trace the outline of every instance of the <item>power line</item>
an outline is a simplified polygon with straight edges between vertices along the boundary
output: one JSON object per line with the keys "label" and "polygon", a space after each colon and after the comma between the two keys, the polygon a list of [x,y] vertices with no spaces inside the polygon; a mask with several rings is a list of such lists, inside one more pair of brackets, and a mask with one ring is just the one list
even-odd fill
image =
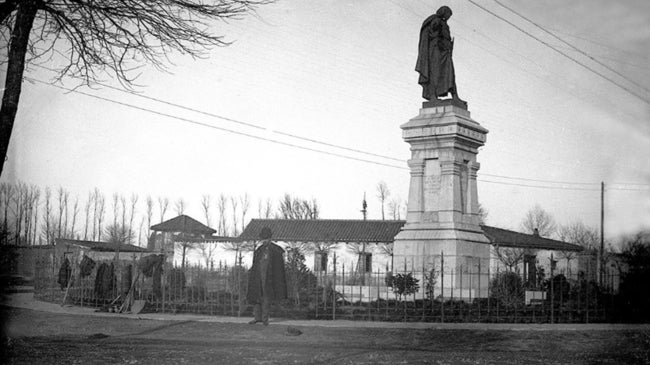
{"label": "power line", "polygon": [[592,56],[588,54],[572,44],[566,41],[550,31],[546,29],[537,23],[528,18],[516,11],[500,2],[499,0],[494,0],[497,4],[515,14],[558,40],[568,46],[572,49],[576,51],[595,62],[621,77],[627,81],[641,88],[647,92],[650,92],[646,87],[628,78],[614,69],[603,63],[599,61]]}
{"label": "power line", "polygon": [[[150,100],[182,109],[202,114],[207,116],[224,120],[260,130],[267,130],[269,129],[261,125],[242,121],[193,108],[182,105],[166,100],[131,91],[105,84],[100,82],[95,83],[99,85],[120,92],[126,93]],[[371,156],[378,157],[400,162],[405,162],[404,160],[388,156],[334,144],[306,137],[296,135],[275,130],[271,130],[272,133],[278,134],[292,138],[314,143],[326,146],[363,154]],[[34,65],[36,66],[56,73],[56,71],[41,65]]]}
{"label": "power line", "polygon": [[486,12],[503,21],[517,29],[532,38],[558,53],[571,60],[577,64],[583,67],[615,85],[644,102],[650,105],[650,102],[640,95],[631,90],[599,72],[591,68],[585,64],[574,58],[562,51],[557,49],[547,42],[539,38],[508,20],[488,9],[479,4],[472,0],[466,0],[468,1]]}
{"label": "power line", "polygon": [[600,183],[573,182],[548,180],[534,179],[527,178],[513,177],[492,174],[480,173],[480,175],[492,177],[495,177],[508,179],[528,181],[536,182],[551,183],[561,184],[580,185],[600,185]]}
{"label": "power line", "polygon": [[525,187],[532,188],[540,188],[556,190],[567,190],[590,191],[599,191],[600,189],[579,188],[557,186],[553,186],[531,185],[506,182],[493,181],[491,180],[478,179],[476,180],[479,181],[488,183],[505,185]]}
{"label": "power line", "polygon": [[[196,121],[192,119],[181,117],[131,104],[84,92],[79,90],[51,84],[47,82],[29,77],[25,79],[43,84],[108,102],[151,113],[175,119],[189,123],[215,129],[222,131],[269,142],[337,157],[389,167],[395,168],[403,170],[409,170],[405,167],[389,164],[321,150],[258,136],[247,133],[236,131],[230,129]],[[527,181],[554,184],[581,185],[598,185],[601,183],[592,183],[537,179],[492,174],[480,173],[481,176],[495,177],[505,179]],[[478,179],[479,181],[496,184],[537,188],[557,189],[566,190],[595,190],[585,188],[554,186],[530,185],[499,181],[485,180]],[[617,190],[632,190],[645,191],[645,189],[635,189],[609,188]],[[618,185],[650,185],[650,184],[627,184],[619,183]],[[390,158],[396,161],[405,162],[403,159]],[[209,113],[202,113],[212,117],[215,114]],[[150,99],[158,101],[155,97]],[[325,141],[320,143],[328,145]],[[179,104],[170,103],[175,106]],[[383,157],[381,154],[376,156]],[[192,109],[200,112],[200,110]]]}
{"label": "power line", "polygon": [[81,91],[61,86],[53,85],[47,82],[29,77],[25,77],[27,80],[58,88],[64,90],[76,93],[101,100],[120,105],[139,110],[175,119],[188,123],[210,128],[233,134],[282,145],[328,155],[337,157],[389,167],[401,169],[408,169],[408,168],[354,157],[336,153],[321,150],[272,139],[258,136],[221,127],[216,126],[191,119],[177,116],[119,101],[91,94]]}
{"label": "power line", "polygon": [[[405,170],[409,169],[406,167],[383,163],[342,154],[334,153],[291,143],[271,139],[208,124],[162,112],[88,93],[79,90],[56,85],[26,76],[26,79],[46,85],[116,104],[155,114],[222,131],[265,141],[342,158]],[[580,185],[599,185],[600,183],[575,182],[526,178],[484,173],[478,175],[506,179],[555,184]],[[531,185],[478,179],[479,181],[497,184],[535,188],[541,188],[571,190],[595,190],[585,188],[554,186]],[[183,106],[178,104],[139,94],[133,94],[152,100],[162,102],[169,105],[176,106],[183,109],[190,110],[212,117],[222,118],[216,114],[204,112],[200,110]],[[388,158],[400,162],[405,162],[404,160],[354,149],[349,150],[356,152],[361,152],[379,157]],[[299,137],[297,137],[304,140],[339,148],[346,148],[325,142]],[[613,183],[617,185],[650,186],[650,184],[624,183]],[[627,190],[646,191],[646,189],[616,188],[609,188],[616,190]],[[118,91],[122,91],[132,94],[131,92],[107,85],[99,84]],[[281,132],[273,131],[283,135],[292,136],[292,135]],[[257,126],[257,125],[250,123],[243,123],[244,125]],[[237,119],[227,118],[227,120],[234,121]],[[267,129],[258,126],[258,129]]]}

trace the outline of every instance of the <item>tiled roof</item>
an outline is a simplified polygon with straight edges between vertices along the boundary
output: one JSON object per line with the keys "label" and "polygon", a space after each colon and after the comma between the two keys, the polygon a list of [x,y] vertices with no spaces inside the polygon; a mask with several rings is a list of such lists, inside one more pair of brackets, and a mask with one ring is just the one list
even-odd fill
{"label": "tiled roof", "polygon": [[509,230],[482,225],[481,228],[493,245],[498,245],[502,247],[511,247],[537,249],[541,249],[561,251],[581,251],[584,249],[581,246],[561,241],[545,238],[538,235],[527,234]]}
{"label": "tiled roof", "polygon": [[263,227],[269,227],[273,233],[272,239],[279,241],[324,242],[330,241],[335,242],[393,242],[395,236],[404,224],[404,221],[358,220],[332,220],[326,219],[304,220],[276,219],[252,219],[240,236],[241,240],[248,241],[259,240],[259,233]]}
{"label": "tiled roof", "polygon": [[[66,244],[82,246],[89,248],[91,251],[106,252],[113,252],[117,250],[118,244],[111,242],[86,241],[82,240],[77,240],[57,238],[54,242],[58,245],[60,244],[64,245]],[[120,252],[151,252],[148,249],[141,247],[129,244],[119,244],[119,248]]]}
{"label": "tiled roof", "polygon": [[212,235],[217,231],[209,227],[186,215],[180,215],[176,217],[151,227],[151,230],[155,231],[170,232],[178,232],[194,234],[201,234]]}
{"label": "tiled roof", "polygon": [[[259,233],[264,226],[269,227],[273,233],[273,239],[279,241],[322,242],[328,241],[341,242],[386,242],[391,243],[406,221],[356,220],[330,220],[326,219],[306,220],[272,219],[252,219],[238,239],[245,241],[259,240]],[[542,237],[489,226],[481,226],[484,233],[493,245],[499,245],[505,247],[511,247],[565,251],[582,251],[581,246]]]}

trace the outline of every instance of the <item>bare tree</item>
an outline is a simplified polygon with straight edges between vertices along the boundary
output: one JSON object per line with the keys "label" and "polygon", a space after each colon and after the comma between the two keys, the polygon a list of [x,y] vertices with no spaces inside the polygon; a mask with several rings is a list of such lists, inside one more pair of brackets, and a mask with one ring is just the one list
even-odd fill
{"label": "bare tree", "polygon": [[99,193],[99,191],[97,191],[98,196],[97,197],[96,201],[97,207],[97,240],[100,241],[102,240],[102,224],[104,220],[105,212],[105,198],[103,194]]}
{"label": "bare tree", "polygon": [[138,231],[138,246],[142,247],[142,233],[145,222],[146,217],[143,217],[140,222],[140,223]]}
{"label": "bare tree", "polygon": [[477,211],[480,225],[485,225],[487,221],[488,213],[488,211],[482,204],[478,203],[478,209]]}
{"label": "bare tree", "polygon": [[152,196],[147,196],[146,201],[146,210],[147,230],[147,239],[150,235],[150,227],[152,226],[153,210],[154,203],[152,198],[150,197]]}
{"label": "bare tree", "polygon": [[185,201],[181,198],[179,198],[175,203],[175,211],[177,215],[183,215],[186,207],[186,205]]}
{"label": "bare tree", "polygon": [[26,62],[34,62],[53,59],[52,64],[60,64],[59,79],[67,75],[79,78],[80,82],[91,85],[106,74],[111,74],[126,87],[130,87],[135,79],[138,66],[148,63],[163,70],[172,52],[198,57],[204,55],[211,47],[230,44],[221,37],[210,32],[210,23],[217,19],[233,19],[250,12],[258,5],[265,4],[270,0],[210,0],[202,1],[184,0],[144,2],[137,0],[127,0],[110,2],[35,0],[5,0],[0,6],[0,36],[9,41],[9,50],[4,57],[7,64],[7,72],[0,116],[0,175],[2,171],[20,98]]}
{"label": "bare tree", "polygon": [[45,189],[45,210],[44,214],[45,224],[45,231],[44,233],[46,244],[50,244],[50,241],[52,237],[52,233],[51,231],[52,227],[51,223],[52,211],[51,199],[52,195],[51,189],[47,186]]}
{"label": "bare tree", "polygon": [[[133,223],[135,219],[136,209],[137,203],[139,199],[139,197],[137,194],[133,193],[130,198],[129,220],[128,226],[128,230],[132,232],[135,237],[135,231],[133,227]],[[138,241],[139,245],[140,241]]]}
{"label": "bare tree", "polygon": [[209,226],[211,225],[211,216],[210,212],[211,204],[211,199],[209,195],[205,194],[204,193],[201,200],[201,204],[203,211],[205,219],[206,225]]}
{"label": "bare tree", "polygon": [[25,206],[23,202],[26,198],[27,191],[27,186],[22,182],[18,184],[16,193],[14,196],[13,204],[15,208],[14,209],[14,244],[19,245],[21,244],[21,234],[23,221],[23,217],[25,213]]}
{"label": "bare tree", "polygon": [[86,240],[88,239],[88,232],[90,216],[90,209],[92,205],[93,200],[93,196],[92,193],[89,193],[86,203],[84,207],[85,220],[84,229],[84,234],[83,239]]}
{"label": "bare tree", "polygon": [[400,220],[401,218],[401,200],[398,196],[397,198],[393,198],[388,204],[389,211],[391,215],[393,220]]}
{"label": "bare tree", "polygon": [[[134,234],[123,227],[119,223],[116,225],[112,224],[106,227],[105,232],[107,242],[123,244],[134,244]],[[119,255],[119,245],[116,245],[116,254]]]}
{"label": "bare tree", "polygon": [[206,268],[210,268],[210,263],[211,263],[217,248],[218,248],[218,244],[215,242],[203,242],[198,246],[201,253],[202,258],[205,260]]}
{"label": "bare tree", "polygon": [[507,247],[500,247],[497,245],[493,250],[495,254],[499,260],[509,271],[513,271],[523,260],[525,255],[525,250],[521,248]]}
{"label": "bare tree", "polygon": [[160,216],[160,221],[161,223],[164,221],[164,217],[169,205],[169,199],[167,198],[158,197],[158,201]]}
{"label": "bare tree", "polygon": [[34,220],[32,232],[33,230],[33,233],[32,244],[36,244],[36,240],[38,229],[38,223],[40,200],[40,196],[41,192],[40,188],[34,187],[36,189],[33,197],[33,201],[32,205],[33,209],[33,220]]}
{"label": "bare tree", "polygon": [[[114,192],[112,201],[113,213],[113,219],[112,228],[116,229],[121,226],[118,225],[119,209],[119,196],[116,192],[115,194]],[[122,233],[118,234],[122,236]]]}
{"label": "bare tree", "polygon": [[539,205],[535,205],[534,207],[527,212],[525,217],[521,224],[523,231],[533,234],[537,229],[539,236],[545,237],[549,237],[554,234],[556,230],[556,226],[553,217],[549,213],[542,209]]}
{"label": "bare tree", "polygon": [[62,236],[62,232],[63,216],[65,209],[64,200],[65,202],[65,191],[61,186],[57,191],[58,213],[58,220],[57,237],[61,237]]}
{"label": "bare tree", "polygon": [[319,215],[319,209],[317,201],[313,198],[311,201],[304,199],[296,198],[287,193],[279,203],[278,212],[280,217],[287,219],[318,219]]}
{"label": "bare tree", "polygon": [[93,200],[93,223],[92,240],[94,241],[99,234],[97,228],[99,208],[100,203],[99,200],[104,198],[102,196],[100,199],[100,193],[98,189],[99,188],[95,188],[93,192],[94,197]]}
{"label": "bare tree", "polygon": [[250,204],[250,199],[248,193],[246,193],[238,198],[241,204],[241,229],[242,233],[245,228],[247,211],[249,210]]}
{"label": "bare tree", "polygon": [[394,245],[391,241],[390,243],[379,243],[377,247],[380,253],[390,258],[390,271],[394,270],[393,269]]}
{"label": "bare tree", "polygon": [[234,236],[238,236],[239,232],[238,231],[237,225],[238,217],[238,210],[237,212],[238,204],[238,200],[233,195],[230,200],[231,204],[232,212],[233,223],[232,234]]}
{"label": "bare tree", "polygon": [[377,197],[380,201],[381,206],[382,220],[385,220],[385,213],[384,209],[385,203],[388,198],[390,195],[390,190],[389,190],[387,185],[384,181],[380,181],[377,185]]}
{"label": "bare tree", "polygon": [[[596,251],[599,240],[599,234],[597,230],[591,227],[586,226],[582,221],[576,221],[567,225],[560,226],[557,231],[558,238],[563,241],[575,244],[581,246],[588,251]],[[570,275],[571,267],[570,263],[577,257],[576,251],[560,251],[558,254],[558,258],[566,260],[567,268]]]}
{"label": "bare tree", "polygon": [[3,211],[4,209],[3,216],[3,239],[6,240],[8,239],[9,231],[9,222],[8,220],[10,204],[13,199],[14,192],[14,188],[12,184],[6,183],[2,183],[2,189],[3,193],[2,197]]}
{"label": "bare tree", "polygon": [[227,235],[226,229],[227,223],[226,213],[227,207],[227,203],[228,199],[222,192],[219,197],[217,201],[217,207],[219,214],[219,223],[217,229],[217,234],[221,236]]}
{"label": "bare tree", "polygon": [[76,222],[79,211],[79,201],[78,196],[75,196],[75,198],[72,211],[72,219],[69,236],[70,238],[74,239],[76,234],[75,229]]}

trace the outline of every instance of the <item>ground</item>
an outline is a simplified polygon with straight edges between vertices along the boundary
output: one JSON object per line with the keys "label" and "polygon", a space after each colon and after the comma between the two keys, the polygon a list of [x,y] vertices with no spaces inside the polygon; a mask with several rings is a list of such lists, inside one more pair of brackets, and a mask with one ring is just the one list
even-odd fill
{"label": "ground", "polygon": [[[5,328],[9,338],[2,357],[9,364],[167,364],[443,364],[650,364],[650,327],[619,327],[612,329],[579,326],[575,328],[562,327],[493,329],[487,325],[482,329],[462,327],[412,329],[379,327],[325,327],[318,325],[299,326],[278,320],[267,327],[240,323],[222,323],[187,320],[158,320],[125,318],[116,313],[113,317],[54,313],[6,307]],[[289,325],[303,333],[297,336],[288,336]]]}

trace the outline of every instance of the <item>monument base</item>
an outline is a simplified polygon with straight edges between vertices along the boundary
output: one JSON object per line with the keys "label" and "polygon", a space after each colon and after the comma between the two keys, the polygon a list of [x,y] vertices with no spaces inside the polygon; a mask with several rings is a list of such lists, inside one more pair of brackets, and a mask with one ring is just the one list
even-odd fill
{"label": "monument base", "polygon": [[484,298],[488,296],[488,289],[490,257],[490,245],[489,241],[482,232],[447,229],[419,229],[411,227],[411,229],[405,227],[395,238],[393,253],[393,272],[398,273],[411,273],[420,280],[421,288],[427,290],[427,283],[432,288],[435,298],[470,300],[477,298]]}
{"label": "monument base", "polygon": [[393,252],[393,272],[398,273],[410,273],[420,280],[420,290],[436,298],[468,300],[487,297],[488,293],[490,254],[490,244],[480,228],[478,214],[478,195],[476,182],[477,172],[481,165],[476,160],[478,148],[484,144],[488,131],[472,119],[466,105],[462,100],[447,99],[425,102],[419,114],[401,126],[404,140],[411,145],[409,200],[405,226],[395,238]]}

